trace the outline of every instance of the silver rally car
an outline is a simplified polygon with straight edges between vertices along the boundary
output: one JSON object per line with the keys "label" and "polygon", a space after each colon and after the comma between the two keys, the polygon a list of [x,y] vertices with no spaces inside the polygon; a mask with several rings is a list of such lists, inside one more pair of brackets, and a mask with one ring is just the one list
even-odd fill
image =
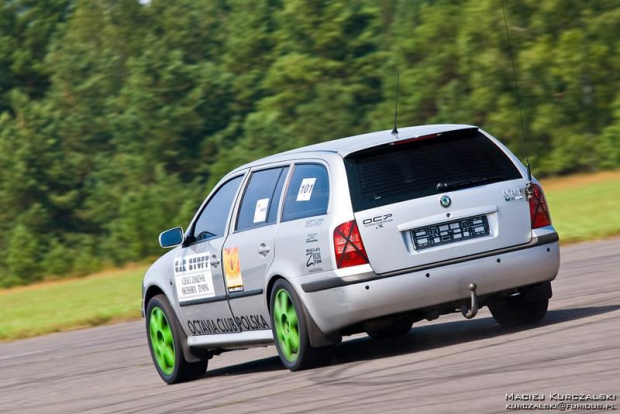
{"label": "silver rally car", "polygon": [[487,306],[498,323],[506,328],[537,322],[544,317],[552,294],[550,281],[556,277],[559,267],[558,235],[553,227],[540,183],[528,181],[526,167],[502,144],[478,127],[466,125],[430,125],[399,129],[398,133],[383,131],[326,142],[267,157],[238,168],[226,175],[201,205],[185,232],[179,227],[160,233],[160,245],[174,248],[156,261],[146,273],[143,284],[143,304],[148,342],[156,370],[167,384],[202,377],[211,357],[225,351],[275,343],[283,364],[292,371],[328,363],[332,349],[344,336],[366,331],[373,339],[406,334],[414,322],[458,311],[471,319],[481,306]]}

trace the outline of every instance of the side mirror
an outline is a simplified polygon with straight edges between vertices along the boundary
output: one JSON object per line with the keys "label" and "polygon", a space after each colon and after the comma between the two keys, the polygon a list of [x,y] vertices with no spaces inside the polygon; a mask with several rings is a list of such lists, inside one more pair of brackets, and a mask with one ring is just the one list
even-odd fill
{"label": "side mirror", "polygon": [[182,244],[184,237],[183,229],[180,227],[176,227],[171,229],[170,229],[160,233],[159,238],[159,243],[162,248],[167,248],[174,247],[178,245]]}

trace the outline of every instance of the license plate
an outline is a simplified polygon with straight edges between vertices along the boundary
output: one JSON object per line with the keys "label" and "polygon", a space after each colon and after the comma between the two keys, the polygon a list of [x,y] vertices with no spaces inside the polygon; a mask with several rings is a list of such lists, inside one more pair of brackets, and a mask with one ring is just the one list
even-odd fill
{"label": "license plate", "polygon": [[415,229],[411,231],[414,244],[416,250],[420,250],[428,248],[489,235],[489,228],[488,221],[486,216],[479,216],[468,218]]}

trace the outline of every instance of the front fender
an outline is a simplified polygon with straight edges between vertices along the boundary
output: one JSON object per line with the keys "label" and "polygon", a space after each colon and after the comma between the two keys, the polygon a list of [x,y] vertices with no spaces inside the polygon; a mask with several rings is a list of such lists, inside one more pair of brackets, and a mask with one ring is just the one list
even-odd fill
{"label": "front fender", "polygon": [[181,247],[179,246],[160,257],[147,271],[143,280],[142,293],[143,291],[142,304],[142,314],[145,315],[147,305],[150,298],[160,293],[164,294],[168,300],[175,314],[179,328],[178,333],[181,338],[181,345],[186,362],[197,362],[204,359],[204,355],[199,356],[195,355],[189,347],[187,339],[189,335],[184,325],[180,322],[181,311],[176,293],[174,289],[174,259]]}
{"label": "front fender", "polygon": [[154,296],[153,291],[160,291],[165,295],[176,314],[180,316],[180,307],[174,289],[174,272],[173,268],[174,262],[174,258],[178,252],[179,247],[169,251],[154,262],[149,268],[144,276],[142,290],[143,294],[142,301],[142,312],[144,316],[149,299]]}

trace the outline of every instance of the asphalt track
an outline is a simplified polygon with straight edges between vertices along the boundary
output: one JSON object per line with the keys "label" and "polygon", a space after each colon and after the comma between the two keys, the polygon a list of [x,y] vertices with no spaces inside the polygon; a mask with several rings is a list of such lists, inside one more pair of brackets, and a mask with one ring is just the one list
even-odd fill
{"label": "asphalt track", "polygon": [[[47,336],[0,345],[0,412],[33,413],[150,413],[167,412],[182,413],[205,412],[242,413],[285,412],[391,413],[396,412],[436,413],[451,412],[468,413],[491,412],[506,413],[506,404],[520,401],[506,401],[506,393],[533,393],[545,395],[545,403],[550,403],[550,393],[602,393],[620,395],[620,239],[569,246],[562,249],[562,264],[548,315],[542,323],[529,329],[508,331],[499,327],[484,308],[476,319],[468,321],[457,315],[443,317],[433,322],[416,324],[406,337],[376,342],[363,335],[351,337],[338,347],[333,365],[294,374],[283,369],[272,347],[226,353],[213,359],[205,376],[196,382],[166,386],[156,374],[149,356],[142,321]],[[616,410],[620,410],[620,401],[610,401]]]}

